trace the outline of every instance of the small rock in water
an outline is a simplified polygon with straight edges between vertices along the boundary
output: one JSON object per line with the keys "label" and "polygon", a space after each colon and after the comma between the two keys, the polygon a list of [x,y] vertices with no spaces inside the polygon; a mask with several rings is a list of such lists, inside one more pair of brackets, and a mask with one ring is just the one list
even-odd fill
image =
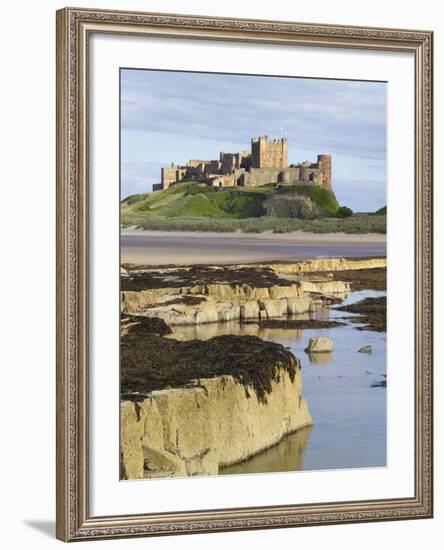
{"label": "small rock in water", "polygon": [[306,353],[320,353],[331,352],[333,348],[333,340],[329,338],[324,337],[316,337],[310,338],[309,342],[305,350]]}
{"label": "small rock in water", "polygon": [[373,388],[379,388],[377,387],[386,388],[387,386],[387,384],[385,380],[381,380],[383,381],[374,382],[371,386]]}
{"label": "small rock in water", "polygon": [[360,353],[372,353],[372,349],[371,345],[367,345],[362,347],[357,351]]}

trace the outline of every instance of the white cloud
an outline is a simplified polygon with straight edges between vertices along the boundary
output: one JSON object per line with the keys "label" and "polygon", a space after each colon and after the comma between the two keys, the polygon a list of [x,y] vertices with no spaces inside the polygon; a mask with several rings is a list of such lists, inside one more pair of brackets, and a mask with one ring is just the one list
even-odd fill
{"label": "white cloud", "polygon": [[[347,81],[178,72],[170,71],[124,70],[122,74],[122,194],[145,192],[160,179],[160,167],[172,161],[184,162],[190,158],[204,156],[218,157],[219,151],[248,149],[251,137],[266,134],[272,137],[280,137],[281,129],[289,140],[290,162],[300,162],[307,153],[312,161],[317,153],[332,153],[334,172],[337,176],[334,183],[340,201],[358,210],[369,204],[377,208],[385,204],[386,110],[386,84],[379,82],[357,82]],[[361,180],[368,180],[366,185],[355,186],[352,180],[355,174]]]}
{"label": "white cloud", "polygon": [[295,146],[356,155],[365,158],[385,158],[385,85],[381,83],[372,83],[308,79],[173,72],[127,70],[122,73],[122,127],[128,129],[167,132],[176,132],[178,127],[185,130],[194,137],[213,139],[215,135],[227,141],[248,143],[253,135],[266,134],[279,136],[279,127],[284,127],[284,133]]}

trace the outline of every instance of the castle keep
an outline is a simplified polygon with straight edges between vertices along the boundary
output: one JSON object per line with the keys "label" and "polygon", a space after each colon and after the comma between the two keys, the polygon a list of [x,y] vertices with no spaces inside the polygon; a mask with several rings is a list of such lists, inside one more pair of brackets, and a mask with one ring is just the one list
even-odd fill
{"label": "castle keep", "polygon": [[270,183],[286,185],[293,185],[300,184],[321,186],[332,190],[331,163],[331,155],[327,154],[318,155],[316,164],[306,161],[302,163],[288,165],[288,140],[284,138],[270,140],[267,135],[251,139],[251,150],[234,153],[221,152],[218,160],[191,159],[186,165],[165,167],[161,169],[161,183],[153,186],[154,191],[166,189],[172,185],[185,181],[196,181],[219,187],[248,186],[258,186]]}

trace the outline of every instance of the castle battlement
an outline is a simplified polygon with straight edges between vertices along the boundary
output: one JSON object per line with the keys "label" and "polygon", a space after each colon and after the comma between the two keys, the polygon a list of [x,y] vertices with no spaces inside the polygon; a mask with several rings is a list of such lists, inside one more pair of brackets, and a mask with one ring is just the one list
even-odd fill
{"label": "castle battlement", "polygon": [[271,141],[268,136],[269,135],[266,135],[262,136],[254,137],[250,140],[253,142],[266,141],[264,142],[272,143],[287,142],[288,140],[289,139],[284,137],[278,138],[273,138]]}
{"label": "castle battlement", "polygon": [[171,185],[185,181],[196,181],[203,182],[220,187],[235,186],[258,186],[270,183],[289,185],[295,184],[316,185],[332,189],[332,177],[331,172],[332,160],[330,154],[321,154],[317,156],[317,162],[306,161],[301,163],[288,165],[288,139],[284,137],[272,139],[265,135],[251,138],[251,150],[232,153],[220,152],[218,160],[209,160],[193,159],[183,166],[177,166],[173,163],[169,166],[161,169],[162,183],[156,186],[155,190],[167,188]]}

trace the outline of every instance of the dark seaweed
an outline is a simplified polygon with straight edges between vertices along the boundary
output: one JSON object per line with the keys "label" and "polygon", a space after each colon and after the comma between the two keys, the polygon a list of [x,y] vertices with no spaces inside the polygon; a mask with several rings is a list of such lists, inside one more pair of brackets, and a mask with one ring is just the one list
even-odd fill
{"label": "dark seaweed", "polygon": [[370,269],[355,269],[326,272],[315,272],[310,275],[325,275],[329,274],[330,279],[350,282],[351,289],[355,291],[360,290],[365,290],[369,289],[374,290],[380,290],[385,291],[387,287],[386,278],[386,268],[374,268]]}
{"label": "dark seaweed", "polygon": [[369,330],[379,332],[386,332],[386,297],[379,297],[377,298],[367,298],[354,304],[337,307],[337,310],[360,314],[360,316],[351,318],[350,321],[365,325],[356,327],[359,330]]}
{"label": "dark seaweed", "polygon": [[246,284],[260,288],[268,288],[277,285],[290,285],[295,282],[280,277],[269,267],[216,267],[195,265],[188,268],[174,268],[169,270],[153,268],[142,271],[129,270],[130,276],[121,278],[121,291],[138,291],[159,288],[177,288],[185,286],[216,284],[224,284],[237,285]]}
{"label": "dark seaweed", "polygon": [[132,335],[137,336],[135,335],[143,336],[149,333],[162,336],[173,333],[172,332],[171,328],[167,325],[165,321],[159,318],[149,318],[141,316],[125,314],[121,314],[121,330],[130,330]]}
{"label": "dark seaweed", "polygon": [[250,396],[248,389],[252,388],[261,403],[265,403],[272,390],[272,381],[279,380],[279,368],[285,369],[289,374],[292,381],[300,364],[298,359],[282,345],[271,342],[266,342],[257,337],[232,335],[215,337],[206,341],[195,340],[183,342],[161,337],[151,333],[129,327],[128,332],[121,337],[121,398],[136,401],[144,399],[150,392],[167,388],[183,387],[195,384],[198,379],[230,375],[245,386],[246,396]]}
{"label": "dark seaweed", "polygon": [[380,387],[385,388],[387,387],[387,383],[386,379],[382,379],[384,380],[377,381],[371,384],[372,389],[373,388]]}

